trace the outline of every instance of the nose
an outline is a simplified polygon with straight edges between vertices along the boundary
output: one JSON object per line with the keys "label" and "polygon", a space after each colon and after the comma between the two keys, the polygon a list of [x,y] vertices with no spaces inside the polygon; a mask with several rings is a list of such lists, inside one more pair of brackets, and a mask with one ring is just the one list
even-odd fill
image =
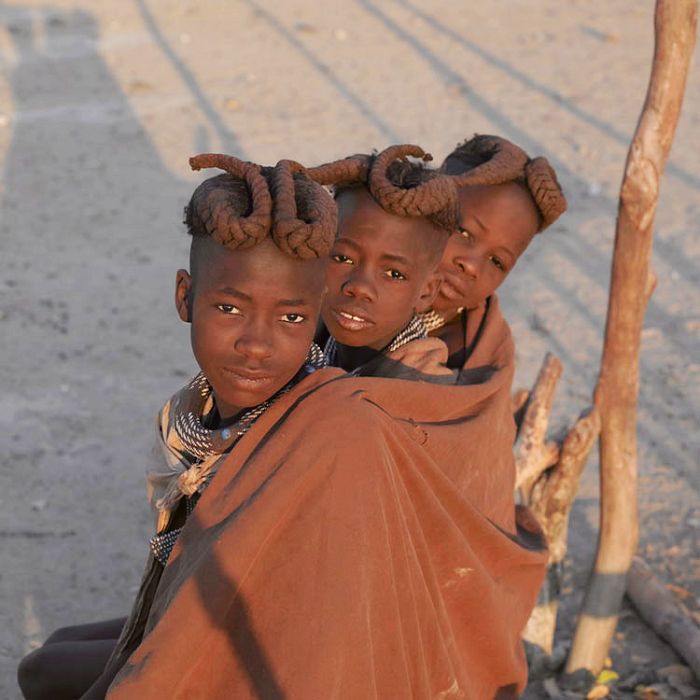
{"label": "nose", "polygon": [[272,343],[270,342],[271,332],[267,329],[250,324],[243,331],[239,336],[234,343],[235,350],[242,355],[251,360],[263,360],[269,358],[273,353]]}
{"label": "nose", "polygon": [[479,263],[477,259],[477,255],[472,251],[465,251],[455,256],[453,260],[454,265],[459,269],[462,274],[470,278],[475,279],[479,277]]}
{"label": "nose", "polygon": [[360,268],[355,268],[343,283],[341,287],[342,293],[346,296],[355,298],[370,302],[376,301],[377,295],[376,288],[368,276]]}

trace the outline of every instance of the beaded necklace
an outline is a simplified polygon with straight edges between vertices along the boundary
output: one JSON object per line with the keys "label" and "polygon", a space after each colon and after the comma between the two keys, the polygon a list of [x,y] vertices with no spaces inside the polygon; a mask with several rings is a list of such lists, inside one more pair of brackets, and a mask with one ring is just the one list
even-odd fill
{"label": "beaded necklace", "polygon": [[282,396],[288,392],[305,374],[325,366],[324,354],[315,342],[311,347],[303,368],[291,381],[270,398],[258,405],[245,411],[233,425],[214,430],[206,428],[202,422],[202,417],[208,413],[213,405],[212,388],[202,371],[193,379],[185,391],[192,399],[182,410],[175,413],[174,426],[178,436],[187,452],[197,459],[202,460],[217,454],[222,454],[230,449],[236,441],[246,433],[260,416]]}
{"label": "beaded necklace", "polygon": [[449,316],[445,316],[434,310],[430,310],[419,315],[426,327],[428,333],[429,333],[445,325],[452,320],[463,311],[464,307],[459,307],[455,313]]}
{"label": "beaded necklace", "polygon": [[[233,425],[214,430],[206,428],[202,422],[203,417],[209,414],[213,406],[212,388],[203,373],[199,373],[181,393],[181,404],[174,407],[173,428],[182,448],[192,459],[186,459],[190,467],[177,478],[178,487],[182,495],[186,497],[186,519],[190,516],[200,496],[213,477],[220,460],[216,459],[231,449],[235,444],[274,403],[288,392],[306,375],[325,366],[324,354],[315,342],[311,347],[303,367],[293,379],[267,400],[243,413]],[[149,540],[150,548],[156,560],[165,565],[183,528],[179,527],[156,535]]]}

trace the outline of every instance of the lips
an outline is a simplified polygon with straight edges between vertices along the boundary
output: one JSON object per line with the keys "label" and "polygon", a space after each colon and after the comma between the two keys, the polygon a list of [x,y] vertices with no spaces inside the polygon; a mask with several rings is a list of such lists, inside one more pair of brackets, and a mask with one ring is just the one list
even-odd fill
{"label": "lips", "polygon": [[331,309],[331,313],[337,324],[342,328],[349,331],[361,331],[375,325],[373,320],[369,318],[363,310],[355,308],[338,308]]}
{"label": "lips", "polygon": [[223,368],[223,371],[228,378],[237,384],[242,387],[253,389],[257,389],[262,387],[274,380],[275,377],[263,371],[258,371],[241,368]]}
{"label": "lips", "polygon": [[439,290],[439,292],[442,296],[451,301],[459,301],[467,296],[467,292],[464,288],[463,284],[450,275],[451,276],[445,275]]}

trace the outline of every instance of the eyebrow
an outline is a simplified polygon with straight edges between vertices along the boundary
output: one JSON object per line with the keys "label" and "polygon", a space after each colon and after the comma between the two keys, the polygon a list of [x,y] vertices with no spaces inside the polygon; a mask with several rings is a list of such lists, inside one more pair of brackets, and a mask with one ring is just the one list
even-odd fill
{"label": "eyebrow", "polygon": [[234,288],[230,287],[224,287],[217,290],[220,293],[226,294],[240,299],[246,301],[252,301],[252,297]]}
{"label": "eyebrow", "polygon": [[391,261],[400,263],[405,265],[409,265],[409,261],[404,257],[399,255],[393,254],[383,254],[382,259],[386,261]]}
{"label": "eyebrow", "polygon": [[301,307],[307,305],[307,300],[300,298],[296,299],[287,299],[278,301],[276,304],[277,307]]}
{"label": "eyebrow", "polygon": [[[235,297],[244,301],[250,302],[254,301],[252,297],[232,287],[224,287],[217,290],[220,293]],[[290,299],[283,299],[275,303],[275,307],[301,307],[308,304],[307,300],[300,298],[294,298]]]}
{"label": "eyebrow", "polygon": [[336,245],[338,243],[342,243],[347,245],[357,250],[360,250],[360,246],[354,241],[348,238],[342,237],[338,237],[335,241]]}
{"label": "eyebrow", "polygon": [[[410,265],[410,261],[405,257],[397,254],[387,253],[383,253],[381,257],[383,261],[395,262],[406,265]],[[361,247],[354,241],[348,238],[342,237],[336,239],[335,243],[342,243],[358,251],[362,251]]]}
{"label": "eyebrow", "polygon": [[487,231],[489,230],[486,226],[476,215],[472,214],[471,216],[474,221],[479,225],[482,230]]}

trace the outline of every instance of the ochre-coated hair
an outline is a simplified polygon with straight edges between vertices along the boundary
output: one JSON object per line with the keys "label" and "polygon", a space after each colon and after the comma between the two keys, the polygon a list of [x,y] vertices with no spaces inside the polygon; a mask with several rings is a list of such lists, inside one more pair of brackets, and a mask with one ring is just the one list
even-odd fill
{"label": "ochre-coated hair", "polygon": [[512,176],[500,182],[512,181],[523,185],[531,196],[539,215],[540,223],[539,232],[552,225],[567,208],[567,202],[554,170],[544,156],[530,159],[524,151],[511,142],[498,136],[476,135],[458,146],[447,156],[440,169],[444,174],[464,178],[464,185],[481,184],[497,184],[469,181],[469,176],[480,173],[485,165],[493,162],[496,154],[507,152],[511,153],[511,162],[520,164]]}
{"label": "ochre-coated hair", "polygon": [[216,167],[228,173],[207,179],[196,188],[185,211],[185,221],[189,233],[195,237],[208,236],[230,249],[247,249],[270,237],[282,251],[293,257],[304,259],[323,257],[329,253],[337,229],[337,207],[328,193],[306,175],[306,169],[297,162],[282,159],[275,166],[267,168],[223,154],[200,154],[189,159],[193,170]]}
{"label": "ochre-coated hair", "polygon": [[[496,146],[488,158],[470,171],[453,175],[441,170],[430,170],[423,164],[433,158],[417,145],[394,145],[375,155],[360,154],[308,169],[307,174],[317,182],[342,188],[365,185],[377,203],[388,212],[401,216],[424,216],[437,227],[451,233],[457,230],[459,223],[459,207],[458,188],[467,185],[498,184],[512,180],[522,172],[527,156],[519,149]],[[414,163],[407,160],[409,156],[421,159],[424,163]]]}

